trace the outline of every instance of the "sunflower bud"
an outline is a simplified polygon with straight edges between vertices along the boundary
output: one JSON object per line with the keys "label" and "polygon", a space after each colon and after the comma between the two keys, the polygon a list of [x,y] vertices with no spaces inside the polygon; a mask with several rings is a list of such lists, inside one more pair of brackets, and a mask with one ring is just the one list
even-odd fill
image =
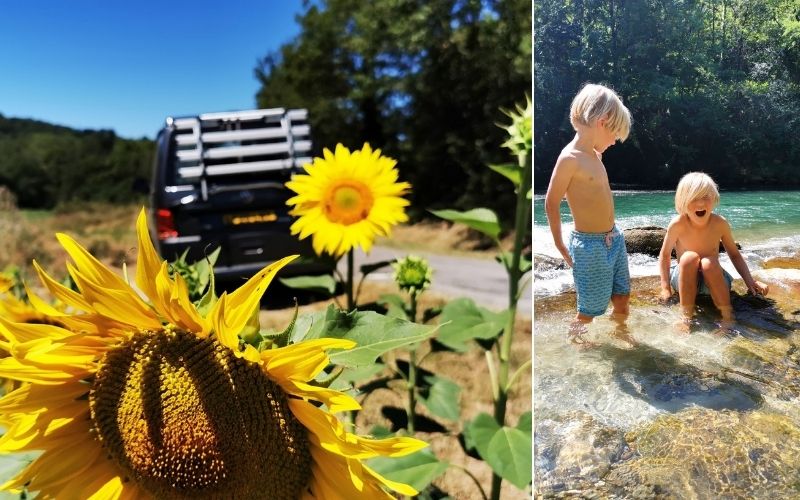
{"label": "sunflower bud", "polygon": [[509,148],[514,155],[529,154],[532,149],[532,103],[529,97],[526,96],[527,107],[523,108],[518,104],[516,107],[516,112],[510,111],[503,111],[513,120],[509,126],[500,126],[508,132],[509,138],[502,146]]}
{"label": "sunflower bud", "polygon": [[392,265],[395,271],[393,278],[400,289],[404,290],[413,295],[417,295],[427,288],[431,285],[432,275],[432,271],[426,259],[421,258],[410,254]]}

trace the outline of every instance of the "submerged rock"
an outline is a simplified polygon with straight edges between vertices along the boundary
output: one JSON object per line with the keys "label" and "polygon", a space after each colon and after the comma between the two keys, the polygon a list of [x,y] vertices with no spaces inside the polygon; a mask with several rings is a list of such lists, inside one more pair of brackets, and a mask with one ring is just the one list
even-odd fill
{"label": "submerged rock", "polygon": [[622,490],[628,493],[625,497],[634,497],[633,490],[649,485],[662,498],[751,498],[755,499],[796,498],[800,495],[797,473],[800,462],[800,428],[786,416],[767,412],[714,411],[701,408],[691,408],[673,415],[664,415],[649,424],[627,434],[626,439],[636,457],[616,465],[604,479],[607,489],[615,494]]}
{"label": "submerged rock", "polygon": [[724,351],[726,366],[723,370],[727,377],[731,379],[746,380],[750,383],[758,386],[761,392],[782,400],[793,400],[800,397],[800,350],[797,345],[790,341],[779,339],[771,339],[759,342],[745,338],[736,338]]}
{"label": "submerged rock", "polygon": [[587,413],[580,411],[573,411],[564,415],[562,419],[541,421],[537,423],[535,438],[535,476],[534,483],[537,488],[537,495],[549,496],[576,490],[586,491],[594,486],[609,472],[612,463],[619,460],[625,451],[624,435],[621,430],[602,425]]}

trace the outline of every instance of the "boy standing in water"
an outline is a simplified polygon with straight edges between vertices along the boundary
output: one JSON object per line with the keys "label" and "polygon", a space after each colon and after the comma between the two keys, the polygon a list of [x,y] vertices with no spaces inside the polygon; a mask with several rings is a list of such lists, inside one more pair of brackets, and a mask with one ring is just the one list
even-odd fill
{"label": "boy standing in water", "polygon": [[[628,136],[631,124],[630,113],[613,90],[601,85],[586,84],[572,101],[570,112],[570,121],[576,133],[572,141],[565,146],[556,162],[545,199],[545,209],[555,246],[572,269],[577,295],[577,314],[570,329],[570,336],[575,342],[592,319],[605,313],[610,299],[613,306],[612,316],[622,327],[629,311],[630,283],[627,256],[623,235],[615,226],[613,199],[606,170],[602,162],[602,153],[618,140],[624,141]],[[570,234],[567,247],[562,240],[560,213],[560,204],[565,195],[574,220],[575,230]]]}
{"label": "boy standing in water", "polygon": [[[689,322],[694,314],[695,299],[698,294],[709,294],[722,315],[722,327],[731,326],[735,320],[731,304],[730,293],[732,278],[721,266],[719,260],[720,240],[737,272],[741,275],[750,293],[764,296],[769,292],[766,285],[753,279],[745,261],[735,244],[729,223],[721,216],[712,212],[719,202],[719,193],[716,183],[707,175],[700,172],[692,172],[683,176],[679,182],[675,196],[675,208],[678,214],[669,224],[659,256],[659,264],[661,287],[660,297],[664,302],[672,296],[671,288],[678,292],[685,325]],[[673,248],[676,252],[678,264],[670,269],[671,255]]]}

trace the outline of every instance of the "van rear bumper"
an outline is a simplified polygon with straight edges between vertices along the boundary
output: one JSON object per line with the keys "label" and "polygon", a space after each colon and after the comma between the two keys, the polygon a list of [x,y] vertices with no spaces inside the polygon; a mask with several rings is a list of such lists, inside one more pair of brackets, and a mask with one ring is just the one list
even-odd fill
{"label": "van rear bumper", "polygon": [[[241,279],[243,280],[253,276],[271,262],[241,264],[230,266],[214,266],[214,273],[216,278],[222,280]],[[278,275],[281,277],[286,277],[304,275],[314,275],[332,273],[333,269],[331,266],[320,262],[302,262],[296,263],[296,261],[282,268]]]}

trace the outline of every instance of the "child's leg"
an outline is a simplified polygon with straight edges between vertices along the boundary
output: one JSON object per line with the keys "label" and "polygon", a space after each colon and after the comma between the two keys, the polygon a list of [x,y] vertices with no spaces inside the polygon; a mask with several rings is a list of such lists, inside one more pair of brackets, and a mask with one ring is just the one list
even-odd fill
{"label": "child's leg", "polygon": [[627,319],[629,312],[629,302],[630,294],[613,294],[611,297],[613,308],[611,316],[614,321],[623,322]]}
{"label": "child's leg", "polygon": [[730,290],[723,274],[723,270],[717,257],[706,257],[701,259],[701,265],[704,281],[709,291],[715,306],[720,310],[723,322],[733,322],[734,318],[731,303],[730,294]]}
{"label": "child's leg", "polygon": [[698,275],[700,263],[700,257],[696,252],[686,251],[681,256],[678,266],[679,268],[678,285],[679,299],[684,316],[691,318],[694,314],[694,309],[698,286]]}

